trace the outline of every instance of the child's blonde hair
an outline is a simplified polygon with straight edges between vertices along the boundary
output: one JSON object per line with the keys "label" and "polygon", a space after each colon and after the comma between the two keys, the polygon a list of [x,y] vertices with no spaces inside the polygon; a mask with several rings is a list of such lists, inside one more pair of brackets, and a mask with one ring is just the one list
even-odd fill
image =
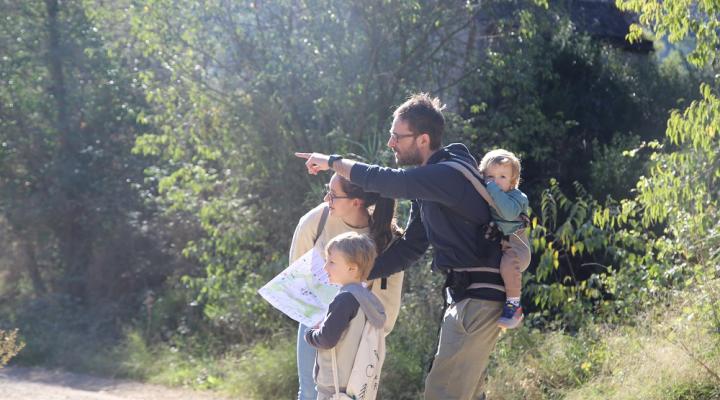
{"label": "child's blonde hair", "polygon": [[358,268],[359,276],[361,281],[366,280],[374,264],[377,254],[375,243],[368,236],[353,232],[348,232],[339,235],[330,240],[326,247],[326,257],[332,249],[343,253],[345,261],[352,264]]}
{"label": "child's blonde hair", "polygon": [[483,175],[485,174],[488,167],[492,165],[501,165],[510,164],[512,173],[511,182],[511,186],[517,189],[519,185],[521,170],[521,164],[519,158],[512,152],[502,149],[496,149],[485,154],[480,163],[478,168]]}

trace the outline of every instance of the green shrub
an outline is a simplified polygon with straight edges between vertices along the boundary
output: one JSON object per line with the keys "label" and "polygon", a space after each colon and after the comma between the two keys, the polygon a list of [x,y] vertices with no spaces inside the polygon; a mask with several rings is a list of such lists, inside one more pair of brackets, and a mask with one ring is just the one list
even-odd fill
{"label": "green shrub", "polygon": [[[115,349],[115,353],[119,358],[117,359],[120,365],[121,375],[129,378],[140,379],[145,379],[153,374],[151,372],[156,370],[154,365],[159,360],[156,354],[151,351],[141,333],[137,331],[127,331],[125,339],[122,344]],[[161,360],[162,364],[170,366],[165,360]]]}
{"label": "green shrub", "polygon": [[533,329],[523,328],[503,335],[497,345],[489,371],[489,377],[486,391],[491,399],[507,400],[561,398],[562,391],[581,386],[591,379],[602,367],[607,357],[606,344],[599,340],[595,331],[584,330],[573,336],[560,331],[552,332],[543,332]]}
{"label": "green shrub", "polygon": [[24,343],[18,341],[17,335],[18,331],[17,330],[7,331],[0,329],[0,368],[6,365],[10,360],[12,358],[20,352],[24,346]]}
{"label": "green shrub", "polygon": [[22,339],[26,344],[25,350],[19,354],[15,361],[22,364],[41,364],[51,367],[62,367],[77,371],[101,373],[113,373],[112,366],[107,364],[108,352],[119,338],[116,328],[116,311],[113,306],[90,308],[84,307],[71,300],[67,296],[58,295],[38,298],[14,309],[10,316],[11,323],[18,327]]}
{"label": "green shrub", "polygon": [[222,381],[225,367],[221,365],[222,355],[213,351],[213,346],[209,344],[215,339],[199,334],[188,336],[175,335],[165,342],[149,341],[141,329],[130,329],[126,332],[124,341],[112,351],[112,360],[117,366],[116,375],[149,382],[171,386],[181,386],[199,389],[217,389]]}
{"label": "green shrub", "polygon": [[229,357],[222,360],[224,380],[220,388],[225,392],[243,398],[267,400],[273,399],[288,399],[296,397],[297,391],[296,342],[294,335],[288,333],[275,335],[270,343],[258,343],[242,354],[239,358]]}
{"label": "green shrub", "polygon": [[125,341],[113,352],[121,366],[118,375],[164,385],[216,390],[242,398],[253,399],[273,399],[293,397],[297,389],[297,379],[295,355],[295,336],[286,330],[273,336],[270,342],[259,342],[248,348],[236,348],[230,347],[223,353],[214,353],[201,335],[181,337],[177,336],[167,342],[149,344],[140,330],[131,330],[127,332]]}
{"label": "green shrub", "polygon": [[666,391],[664,398],[670,400],[695,400],[718,399],[720,398],[720,383],[696,382],[682,382],[672,386]]}
{"label": "green shrub", "polygon": [[422,397],[425,375],[436,350],[442,307],[442,297],[441,293],[442,275],[432,271],[426,260],[406,271],[401,309],[394,330],[387,338],[387,351],[385,363],[383,367],[380,388],[380,397],[388,399],[416,399]]}
{"label": "green shrub", "polygon": [[650,310],[636,315],[635,325],[606,329],[602,335],[596,336],[605,348],[606,360],[584,386],[565,391],[567,399],[599,400],[603,399],[716,399],[720,385],[720,337],[711,320],[703,318],[702,308],[708,299],[699,294],[720,288],[720,281],[716,280],[707,284],[676,292],[669,296],[667,305],[659,305]]}

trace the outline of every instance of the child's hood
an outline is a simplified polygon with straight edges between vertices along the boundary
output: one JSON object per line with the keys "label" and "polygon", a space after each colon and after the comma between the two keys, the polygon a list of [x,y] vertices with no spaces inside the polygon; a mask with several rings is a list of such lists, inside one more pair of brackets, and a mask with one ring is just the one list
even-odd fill
{"label": "child's hood", "polygon": [[383,305],[376,296],[360,284],[353,283],[346,285],[341,288],[341,291],[345,291],[350,293],[355,297],[366,316],[367,320],[375,327],[381,328],[385,325],[386,316]]}

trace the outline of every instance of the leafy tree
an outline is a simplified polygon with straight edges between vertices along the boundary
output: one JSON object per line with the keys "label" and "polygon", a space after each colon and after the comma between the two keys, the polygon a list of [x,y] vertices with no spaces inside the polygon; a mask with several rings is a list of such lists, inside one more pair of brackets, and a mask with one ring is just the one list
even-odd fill
{"label": "leafy tree", "polygon": [[474,23],[475,6],[464,4],[396,2],[283,1],[269,2],[247,1],[155,1],[139,6],[132,2],[119,2],[95,8],[96,23],[119,28],[104,33],[119,54],[138,68],[136,79],[145,92],[151,109],[137,117],[153,131],[137,140],[136,152],[159,160],[154,167],[147,169],[149,186],[158,185],[157,201],[175,222],[197,228],[202,233],[184,243],[184,254],[204,268],[188,275],[182,282],[198,294],[205,314],[223,332],[236,335],[241,342],[251,341],[257,334],[275,330],[279,320],[265,303],[257,301],[256,289],[284,265],[292,229],[302,213],[320,201],[319,187],[310,199],[307,188],[322,182],[309,178],[292,152],[297,149],[361,151],[362,146],[378,147],[377,133],[386,131],[391,107],[400,102],[408,91],[435,86],[449,69],[463,67],[450,56],[465,48],[464,30]]}
{"label": "leafy tree", "polygon": [[700,85],[701,98],[682,111],[673,111],[667,123],[666,140],[653,156],[653,165],[649,175],[638,183],[638,201],[644,208],[643,220],[646,224],[665,223],[667,234],[678,242],[676,249],[688,264],[710,267],[699,279],[717,276],[717,270],[713,270],[718,260],[718,229],[718,191],[720,187],[720,161],[717,150],[720,146],[720,100],[718,96],[718,75],[711,76],[719,67],[717,53],[720,46],[720,4],[717,0],[705,1],[690,1],[678,4],[648,0],[622,0],[617,2],[620,8],[639,13],[640,25],[633,25],[629,35],[630,40],[637,40],[642,34],[644,26],[659,36],[667,36],[671,42],[677,42],[690,38],[693,44],[687,58],[692,64],[709,72],[710,82]]}
{"label": "leafy tree", "polygon": [[[701,99],[693,101],[684,111],[673,110],[669,118],[664,142],[652,141],[646,146],[651,152],[649,170],[637,182],[635,198],[609,203],[603,206],[582,194],[575,200],[569,200],[554,184],[543,196],[540,222],[533,232],[534,244],[541,257],[530,287],[534,300],[542,310],[563,310],[556,315],[565,316],[578,315],[589,308],[601,312],[592,314],[611,320],[622,319],[623,315],[631,315],[638,306],[664,299],[669,289],[692,285],[700,289],[706,305],[700,309],[717,328],[720,321],[714,306],[720,297],[716,291],[704,292],[703,288],[713,288],[705,282],[718,278],[717,264],[720,260],[718,228],[718,197],[720,169],[717,153],[720,122],[720,108],[716,78],[714,83],[700,85]],[[641,13],[640,21],[659,34],[669,34],[671,42],[681,40],[700,31],[687,58],[696,66],[712,71],[717,68],[715,56],[718,16],[716,3],[692,3],[679,7],[652,1],[621,1],[619,6]],[[595,271],[587,280],[576,281],[574,274],[560,282],[542,279],[562,267],[561,258],[589,250],[588,238],[594,249],[607,252],[604,270]],[[629,37],[637,39],[642,30],[634,26]],[[559,212],[564,212],[566,219],[562,224],[557,224]],[[637,149],[625,154],[635,158]],[[566,323],[576,326],[578,322],[565,319]]]}
{"label": "leafy tree", "polygon": [[662,300],[666,288],[680,286],[685,277],[675,266],[675,259],[668,256],[667,240],[642,224],[642,210],[634,200],[615,201],[608,198],[603,204],[593,198],[578,181],[574,183],[575,197],[568,196],[553,179],[549,186],[542,194],[540,211],[533,216],[530,236],[536,262],[523,279],[526,283],[524,294],[531,311],[536,311],[531,317],[532,322],[539,325],[558,324],[565,329],[577,330],[589,322],[619,322],[636,313],[638,306]]}
{"label": "leafy tree", "polygon": [[632,41],[638,41],[644,34],[643,28],[647,28],[653,33],[661,37],[667,37],[671,43],[678,43],[689,38],[693,43],[687,59],[697,67],[710,66],[716,67],[719,60],[717,54],[720,47],[720,3],[716,0],[698,1],[692,0],[679,3],[654,0],[617,0],[616,4],[620,9],[637,13],[639,17],[639,22],[632,25],[627,38]]}
{"label": "leafy tree", "polygon": [[92,302],[124,295],[128,289],[145,286],[148,276],[140,276],[149,264],[142,257],[158,257],[158,252],[139,233],[148,218],[133,185],[142,179],[143,161],[129,152],[140,129],[134,119],[144,103],[127,85],[128,76],[121,65],[107,57],[95,27],[88,20],[81,2],[48,0],[23,2],[3,1],[0,5],[4,21],[0,41],[5,54],[0,60],[0,160],[0,209],[13,240],[17,242],[26,275],[32,283],[31,294],[41,295],[46,292],[60,292],[80,301]]}
{"label": "leafy tree", "polygon": [[534,201],[538,199],[551,177],[570,188],[571,182],[580,181],[594,196],[603,197],[609,194],[616,198],[626,197],[641,174],[649,152],[643,151],[633,158],[620,156],[623,151],[639,147],[642,143],[661,138],[661,131],[670,109],[693,95],[686,88],[696,79],[693,74],[687,74],[680,66],[660,65],[652,55],[634,54],[592,39],[568,17],[567,8],[555,3],[548,9],[520,2],[515,8],[505,9],[497,20],[496,37],[489,44],[474,73],[463,83],[460,112],[473,127],[461,136],[478,156],[495,147],[503,147],[518,153],[523,160],[524,167],[522,187]]}

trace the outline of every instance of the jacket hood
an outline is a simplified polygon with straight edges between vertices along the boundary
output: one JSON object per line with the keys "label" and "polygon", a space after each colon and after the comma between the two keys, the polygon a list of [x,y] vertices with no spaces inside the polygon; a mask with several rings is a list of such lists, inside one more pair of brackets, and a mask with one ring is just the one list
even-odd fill
{"label": "jacket hood", "polygon": [[354,283],[342,287],[341,291],[349,292],[355,297],[369,322],[374,326],[378,328],[383,328],[386,319],[386,315],[382,304],[377,297],[360,284]]}
{"label": "jacket hood", "polygon": [[464,144],[460,143],[452,143],[440,149],[432,155],[428,161],[428,164],[432,164],[436,163],[452,158],[460,159],[473,165],[477,165],[478,164],[474,157],[471,154],[468,148]]}

